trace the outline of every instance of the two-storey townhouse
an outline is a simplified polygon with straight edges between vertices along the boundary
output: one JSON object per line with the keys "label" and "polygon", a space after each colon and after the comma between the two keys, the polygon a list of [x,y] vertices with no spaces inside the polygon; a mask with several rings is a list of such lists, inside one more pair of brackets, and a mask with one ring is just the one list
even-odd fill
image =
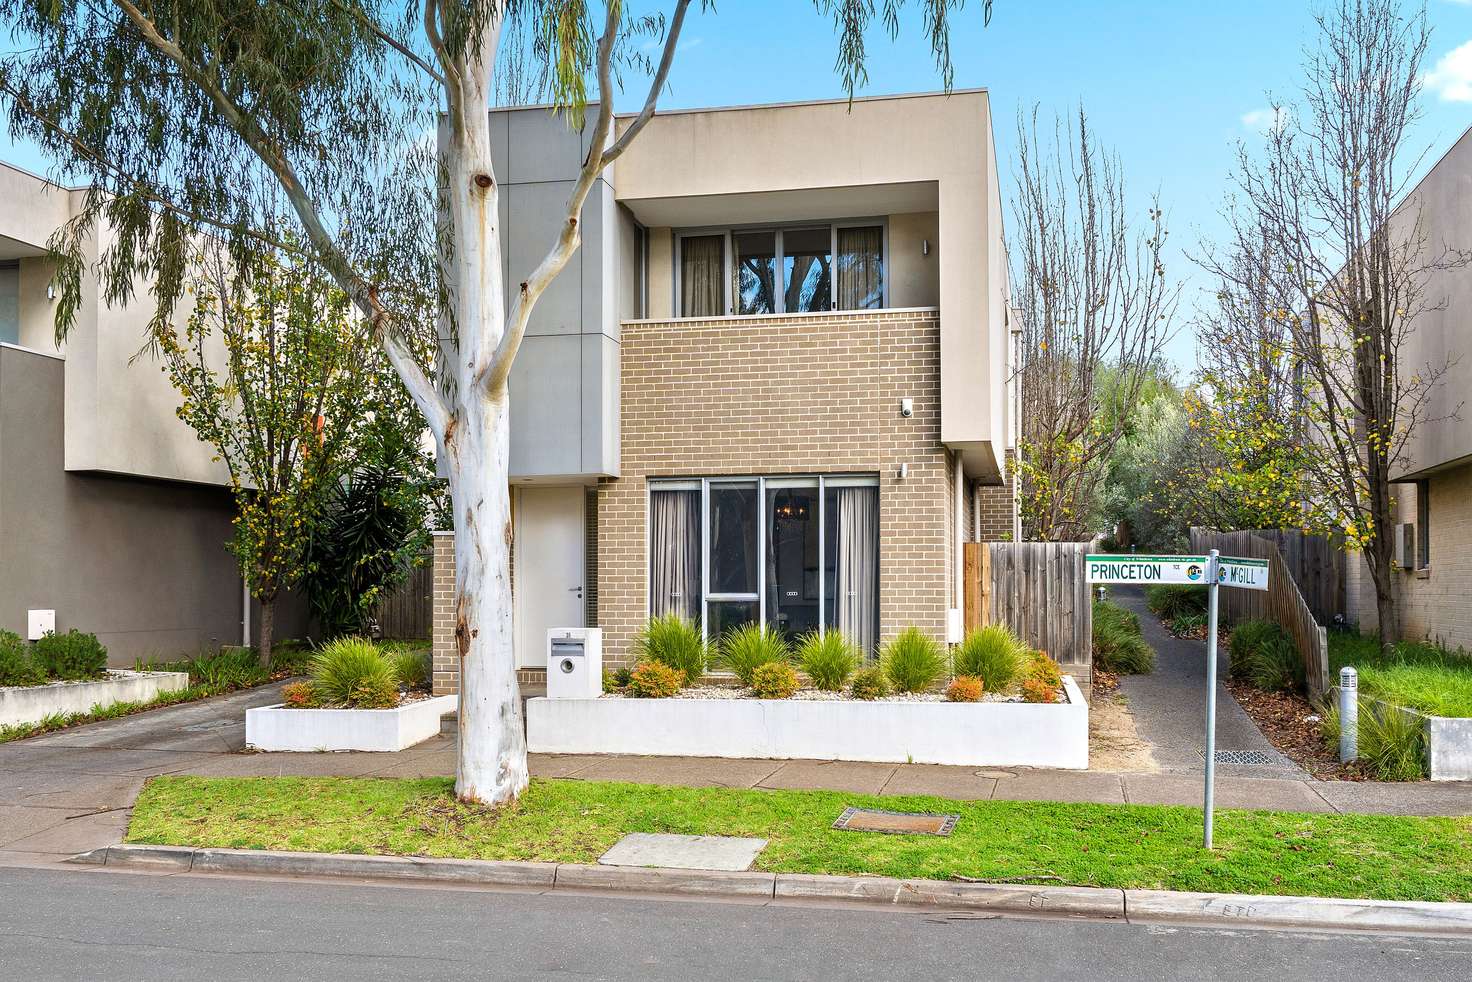
{"label": "two-storey townhouse", "polygon": [[[581,216],[583,246],[537,306],[511,380],[515,650],[525,681],[544,671],[548,628],[600,626],[606,660],[626,661],[631,638],[651,614],[676,613],[700,623],[710,639],[740,623],[759,622],[791,635],[821,627],[840,628],[868,650],[912,624],[941,639],[959,630],[963,540],[1010,537],[1013,511],[1005,454],[1009,441],[1007,287],[1000,198],[987,92],[973,91],[659,113],[595,187]],[[586,148],[585,138],[543,107],[492,111],[507,283],[515,284],[548,248]],[[447,538],[436,549],[436,688],[453,690],[458,668],[449,632],[453,572]]]}

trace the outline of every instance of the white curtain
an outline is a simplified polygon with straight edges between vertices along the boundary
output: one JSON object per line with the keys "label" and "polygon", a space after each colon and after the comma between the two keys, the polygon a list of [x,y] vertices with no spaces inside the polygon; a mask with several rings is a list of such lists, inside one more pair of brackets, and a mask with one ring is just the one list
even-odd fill
{"label": "white curtain", "polygon": [[876,227],[847,227],[838,229],[837,296],[837,307],[841,310],[878,308],[883,306],[883,228]]}
{"label": "white curtain", "polygon": [[650,611],[652,616],[675,614],[693,623],[698,622],[701,597],[700,576],[700,492],[696,490],[653,490],[651,494],[650,567]]}
{"label": "white curtain", "polygon": [[867,655],[873,650],[876,640],[877,604],[877,487],[841,487],[835,489],[836,525],[835,616],[837,628]]}
{"label": "white curtain", "polygon": [[725,241],[723,235],[709,236],[687,236],[680,239],[680,267],[681,317],[716,317],[726,314],[723,305],[724,253]]}

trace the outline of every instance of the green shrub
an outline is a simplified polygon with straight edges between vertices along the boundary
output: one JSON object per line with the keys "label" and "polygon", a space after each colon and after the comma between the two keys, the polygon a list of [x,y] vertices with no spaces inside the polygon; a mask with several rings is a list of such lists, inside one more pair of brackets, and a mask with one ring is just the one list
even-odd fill
{"label": "green shrub", "polygon": [[364,676],[353,689],[348,705],[352,708],[363,709],[389,709],[399,704],[400,696],[398,680],[391,675]]}
{"label": "green shrub", "polygon": [[927,691],[944,677],[948,668],[946,654],[940,643],[913,626],[905,629],[895,638],[883,646],[881,665],[891,685],[897,692],[916,693]]}
{"label": "green shrub", "polygon": [[33,662],[27,645],[20,636],[12,632],[0,630],[0,686],[27,686],[41,683],[44,679],[41,673]]}
{"label": "green shrub", "polygon": [[1234,629],[1229,645],[1230,656],[1229,673],[1232,677],[1243,680],[1264,691],[1277,692],[1301,691],[1304,686],[1305,673],[1302,660],[1293,639],[1276,623],[1258,620],[1243,622]]}
{"label": "green shrub", "polygon": [[876,665],[856,672],[851,680],[850,691],[853,698],[868,701],[883,698],[889,695],[890,689],[889,683],[882,669]]}
{"label": "green shrub", "polygon": [[107,650],[94,635],[73,629],[64,634],[49,632],[36,642],[33,648],[32,655],[35,666],[49,678],[68,680],[78,680],[99,678],[105,674],[107,665]]}
{"label": "green shrub", "polygon": [[1247,680],[1248,668],[1251,653],[1261,646],[1267,639],[1283,634],[1282,630],[1276,622],[1260,619],[1252,619],[1239,622],[1232,627],[1228,646],[1230,661],[1228,670],[1231,677]]}
{"label": "green shrub", "polygon": [[1062,685],[1062,676],[1061,669],[1057,662],[1044,652],[1035,650],[1031,655],[1024,677],[1024,684],[1030,680],[1052,689],[1060,689]]}
{"label": "green shrub", "polygon": [[603,693],[622,693],[630,683],[631,673],[629,668],[621,666],[615,669],[603,669],[602,689]]}
{"label": "green shrub", "polygon": [[301,675],[309,671],[314,652],[312,644],[309,640],[293,639],[285,639],[273,643],[270,658],[270,673],[276,675]]}
{"label": "green shrub", "polygon": [[308,681],[298,681],[285,685],[282,690],[282,704],[289,708],[316,708],[322,703],[314,686]]}
{"label": "green shrub", "polygon": [[270,672],[261,662],[255,650],[251,648],[227,647],[211,652],[202,653],[187,663],[191,684],[207,686],[218,689],[237,689],[262,684],[270,679]]}
{"label": "green shrub", "polygon": [[861,663],[861,658],[855,645],[838,630],[828,630],[823,632],[815,631],[804,635],[799,639],[796,657],[804,672],[815,687],[823,691],[841,692],[851,676]]}
{"label": "green shrub", "polygon": [[1045,679],[1031,676],[1023,680],[1021,688],[1024,702],[1031,703],[1055,703],[1059,695],[1059,687],[1050,685]]}
{"label": "green shrub", "polygon": [[431,682],[431,657],[429,648],[412,646],[400,642],[385,645],[386,652],[393,663],[395,674],[399,685],[410,690],[428,690]]}
{"label": "green shrub", "polygon": [[985,686],[982,680],[974,676],[964,675],[958,675],[947,687],[945,697],[947,701],[956,702],[977,702],[981,700],[984,692]]}
{"label": "green shrub", "polygon": [[721,639],[719,645],[720,663],[731,672],[747,687],[751,686],[755,670],[760,666],[772,662],[787,662],[792,655],[784,638],[763,626],[752,624],[747,624],[729,630]]}
{"label": "green shrub", "polygon": [[799,690],[799,681],[795,670],[787,663],[774,661],[760,665],[754,670],[751,689],[757,699],[787,699]]}
{"label": "green shrub", "polygon": [[[372,641],[359,637],[343,637],[324,645],[313,659],[311,666],[311,682],[324,703],[359,708],[361,700],[376,702],[391,688],[397,697],[398,680],[393,662]],[[361,708],[375,708],[364,704]]]}
{"label": "green shrub", "polygon": [[1198,632],[1204,633],[1207,629],[1208,618],[1207,614],[1198,612],[1187,612],[1170,619],[1168,626],[1171,633],[1178,637],[1189,637],[1194,635]]}
{"label": "green shrub", "polygon": [[667,698],[676,695],[684,685],[686,680],[683,671],[668,666],[656,661],[648,661],[639,664],[630,673],[629,681],[626,687],[627,694],[639,698]]}
{"label": "green shrub", "polygon": [[985,688],[993,692],[1002,692],[1011,688],[1020,677],[1027,661],[1027,647],[1005,625],[990,625],[970,632],[953,653],[954,669],[957,676],[970,676],[981,680]]}
{"label": "green shrub", "polygon": [[667,614],[649,620],[632,641],[632,651],[637,661],[653,661],[683,672],[688,684],[696,684],[705,673],[708,662],[708,650],[699,627],[675,614]]}
{"label": "green shrub", "polygon": [[1119,674],[1144,674],[1153,670],[1155,663],[1155,652],[1143,638],[1137,614],[1109,601],[1094,601],[1092,609],[1092,652],[1095,666],[1104,671]]}
{"label": "green shrub", "polygon": [[1208,604],[1208,590],[1203,586],[1180,584],[1156,584],[1145,587],[1145,596],[1147,607],[1161,619],[1167,621],[1172,620],[1184,614],[1206,612]]}
{"label": "green shrub", "polygon": [[1361,699],[1359,714],[1358,747],[1360,758],[1375,777],[1382,781],[1414,781],[1426,777],[1425,761],[1426,757],[1425,732],[1423,721],[1395,707]]}

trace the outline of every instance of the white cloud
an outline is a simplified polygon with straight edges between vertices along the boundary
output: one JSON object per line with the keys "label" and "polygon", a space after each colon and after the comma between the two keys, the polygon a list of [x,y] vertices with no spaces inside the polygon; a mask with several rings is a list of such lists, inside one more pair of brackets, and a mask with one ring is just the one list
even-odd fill
{"label": "white cloud", "polygon": [[1255,133],[1266,134],[1271,130],[1281,128],[1286,120],[1286,111],[1282,108],[1265,107],[1251,110],[1241,115],[1240,120],[1243,127]]}
{"label": "white cloud", "polygon": [[1472,40],[1457,47],[1440,58],[1432,70],[1421,77],[1423,85],[1436,92],[1443,101],[1460,102],[1472,102]]}

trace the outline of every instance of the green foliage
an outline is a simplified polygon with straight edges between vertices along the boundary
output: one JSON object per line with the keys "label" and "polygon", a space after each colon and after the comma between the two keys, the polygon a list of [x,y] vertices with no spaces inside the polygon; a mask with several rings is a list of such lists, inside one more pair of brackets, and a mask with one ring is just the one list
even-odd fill
{"label": "green foliage", "polygon": [[622,693],[628,686],[631,680],[631,672],[629,668],[621,666],[612,670],[605,668],[603,672],[602,683],[602,690],[605,694]]}
{"label": "green foliage", "polygon": [[431,652],[428,646],[410,644],[402,642],[388,642],[382,646],[393,663],[395,675],[400,686],[410,690],[429,690],[431,682]]}
{"label": "green foliage", "polygon": [[1208,614],[1200,612],[1187,612],[1178,615],[1167,622],[1167,626],[1172,634],[1178,637],[1186,638],[1195,637],[1199,634],[1204,635],[1208,626]]}
{"label": "green foliage", "polygon": [[38,684],[44,681],[44,677],[32,660],[28,645],[20,636],[10,631],[0,630],[0,686],[26,686]]}
{"label": "green foliage", "polygon": [[1207,610],[1209,598],[1206,587],[1180,584],[1153,584],[1145,588],[1146,606],[1162,620],[1171,620],[1186,614],[1201,613]]}
{"label": "green foliage", "polygon": [[831,629],[823,632],[816,631],[803,635],[798,642],[796,657],[803,671],[815,687],[823,691],[841,692],[862,660],[855,645],[839,631]]}
{"label": "green foliage", "polygon": [[787,662],[771,661],[760,665],[754,670],[751,685],[753,695],[759,699],[787,699],[799,690],[799,681],[795,670]]}
{"label": "green foliage", "polygon": [[982,679],[967,675],[958,675],[947,687],[945,695],[946,701],[957,702],[977,702],[981,700],[985,687]]}
{"label": "green foliage", "polygon": [[1060,686],[1049,684],[1045,678],[1030,675],[1023,680],[1021,689],[1024,702],[1049,704],[1057,702],[1060,691]]}
{"label": "green foliage", "polygon": [[630,677],[625,689],[628,695],[639,698],[668,698],[676,695],[687,682],[683,671],[655,661],[647,661],[639,664],[630,672]]}
{"label": "green foliage", "polygon": [[309,640],[284,639],[273,644],[270,656],[270,669],[273,674],[300,675],[308,671],[315,650]]}
{"label": "green foliage", "polygon": [[1360,703],[1358,747],[1360,758],[1375,777],[1383,781],[1416,781],[1426,777],[1426,753],[1425,730],[1423,721],[1390,705],[1382,705],[1362,699]]}
{"label": "green foliage", "polygon": [[270,673],[262,664],[254,648],[226,647],[212,652],[203,653],[186,663],[192,684],[203,685],[226,690],[249,687],[269,681]]}
{"label": "green foliage", "polygon": [[1143,638],[1138,617],[1132,612],[1109,601],[1095,600],[1092,609],[1092,651],[1094,664],[1103,671],[1121,674],[1142,674],[1152,672],[1155,665],[1155,652]]}
{"label": "green foliage", "polygon": [[47,678],[65,680],[82,680],[100,678],[106,673],[107,651],[94,634],[71,629],[63,635],[49,632],[36,642],[32,651],[33,663]]}
{"label": "green foliage", "polygon": [[292,708],[317,708],[322,704],[316,689],[310,681],[297,681],[284,686],[282,690],[282,702],[285,707]]}
{"label": "green foliage", "polygon": [[1347,631],[1330,631],[1329,636],[1329,655],[1331,674],[1336,678],[1340,668],[1350,664],[1358,671],[1360,692],[1389,702],[1410,707],[1427,714],[1455,718],[1472,718],[1472,655],[1462,650],[1453,651],[1426,642],[1402,641],[1384,649],[1377,638]]}
{"label": "green foliage", "polygon": [[1033,651],[1024,675],[1024,683],[1031,681],[1056,690],[1061,688],[1062,684],[1061,668],[1056,661],[1042,651]]}
{"label": "green foliage", "polygon": [[787,662],[791,657],[791,652],[784,637],[763,625],[745,624],[727,631],[719,643],[719,658],[721,666],[733,673],[745,686],[750,687],[757,667],[772,662]]}
{"label": "green foliage", "polygon": [[986,688],[993,692],[1003,692],[1011,688],[1021,675],[1028,658],[1028,649],[1006,625],[995,624],[976,629],[968,634],[953,654],[954,670],[957,676],[970,676],[980,679]]}
{"label": "green foliage", "polygon": [[1265,691],[1282,692],[1302,691],[1304,684],[1305,674],[1302,660],[1293,639],[1277,623],[1263,620],[1252,620],[1239,623],[1233,630],[1229,644],[1230,658],[1229,672],[1232,677],[1244,680]]}
{"label": "green foliage", "polygon": [[397,701],[398,680],[393,663],[380,648],[367,639],[347,636],[333,641],[320,648],[311,664],[311,682],[324,704],[344,706],[350,708],[377,708],[389,689],[394,690]]}
{"label": "green foliage", "polygon": [[897,692],[918,693],[927,691],[946,675],[948,667],[945,649],[936,641],[914,626],[903,629],[895,638],[883,645],[880,663],[890,683]]}
{"label": "green foliage", "polygon": [[650,619],[636,635],[630,648],[637,661],[654,661],[684,673],[688,684],[696,684],[705,673],[708,661],[707,647],[698,626],[674,614],[667,614]]}
{"label": "green foliage", "polygon": [[872,666],[860,670],[853,675],[850,687],[850,695],[856,699],[870,701],[886,697],[890,694],[890,684],[882,668],[878,666]]}

